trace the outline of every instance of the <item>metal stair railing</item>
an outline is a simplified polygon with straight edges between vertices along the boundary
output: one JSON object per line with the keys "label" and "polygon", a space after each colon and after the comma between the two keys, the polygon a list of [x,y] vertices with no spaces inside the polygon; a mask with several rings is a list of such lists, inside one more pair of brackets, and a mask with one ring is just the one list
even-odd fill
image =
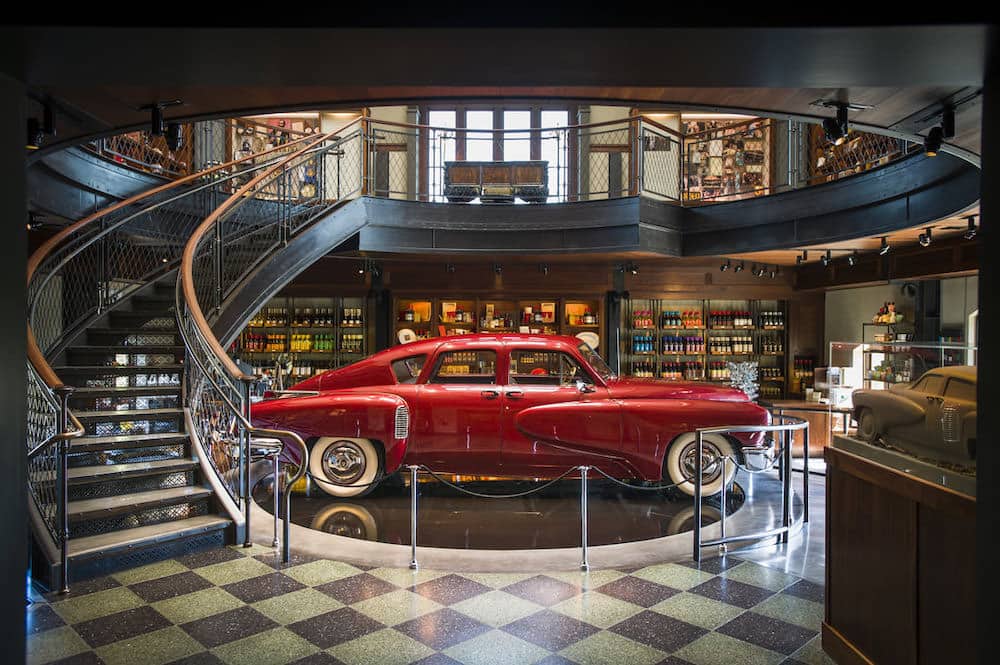
{"label": "metal stair railing", "polygon": [[[366,136],[364,119],[359,119],[342,128],[304,143],[299,150],[257,174],[222,203],[193,231],[184,250],[176,287],[176,312],[189,363],[185,396],[198,437],[231,497],[242,502],[245,523],[244,546],[251,546],[250,507],[252,502],[249,464],[255,440],[265,439],[282,441],[283,448],[277,455],[286,458],[285,475],[293,464],[297,470],[285,479],[275,478],[275,487],[284,487],[284,517],[283,560],[289,560],[290,488],[308,469],[308,448],[296,433],[254,427],[250,418],[250,388],[255,378],[242,373],[211,330],[210,318],[217,316],[228,296],[240,288],[254,270],[307,226],[343,201],[363,193],[363,155]],[[269,206],[270,215],[260,216],[256,211],[262,205]]]}
{"label": "metal stair railing", "polygon": [[38,248],[29,259],[27,270],[27,441],[28,491],[35,515],[42,524],[35,530],[38,537],[47,538],[59,553],[61,591],[68,591],[68,529],[66,521],[66,470],[70,439],[81,436],[85,430],[66,404],[72,389],[65,385],[49,363],[80,332],[115,305],[155,279],[177,268],[186,238],[204,215],[258,170],[265,169],[299,147],[299,141],[275,149],[218,166],[166,184],[104,208],[65,228]]}

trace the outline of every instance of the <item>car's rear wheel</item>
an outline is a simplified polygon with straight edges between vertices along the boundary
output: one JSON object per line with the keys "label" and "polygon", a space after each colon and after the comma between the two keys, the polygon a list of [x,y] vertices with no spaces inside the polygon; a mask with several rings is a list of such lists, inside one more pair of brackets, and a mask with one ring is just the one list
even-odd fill
{"label": "car's rear wheel", "polygon": [[377,446],[371,441],[366,439],[339,437],[323,437],[316,441],[310,454],[310,473],[318,486],[329,495],[342,498],[363,496],[371,491],[376,486],[381,470],[381,462]]}
{"label": "car's rear wheel", "polygon": [[858,420],[857,434],[859,438],[865,441],[872,442],[877,438],[878,430],[876,420],[872,409],[868,408],[862,408],[859,412],[857,420]]}
{"label": "car's rear wheel", "polygon": [[354,503],[332,502],[315,515],[311,524],[312,529],[342,536],[363,540],[378,541],[378,529],[377,522],[373,514],[364,506]]}
{"label": "car's rear wheel", "polygon": [[[681,434],[671,445],[664,461],[664,480],[677,484],[678,489],[688,495],[693,496],[695,492],[694,478],[696,473],[697,453],[697,445],[695,433]],[[705,435],[703,439],[702,460],[702,497],[709,497],[721,492],[723,481],[723,457],[734,457],[734,451],[728,440],[719,435]],[[736,474],[736,465],[730,462],[726,467],[725,484],[731,483]]]}

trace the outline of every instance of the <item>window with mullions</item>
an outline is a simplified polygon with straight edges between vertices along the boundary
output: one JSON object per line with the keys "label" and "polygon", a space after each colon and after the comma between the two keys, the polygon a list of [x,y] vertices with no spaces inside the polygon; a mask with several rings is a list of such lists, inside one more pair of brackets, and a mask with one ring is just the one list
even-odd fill
{"label": "window with mullions", "polygon": [[441,202],[447,201],[443,195],[445,162],[456,160],[456,132],[449,128],[456,128],[456,110],[431,110],[428,115],[428,124],[436,129],[429,130],[428,179],[430,201]]}
{"label": "window with mullions", "polygon": [[560,129],[568,126],[569,114],[567,110],[542,110],[541,115],[541,127],[547,130],[541,133],[541,149],[540,158],[548,162],[548,185],[549,191],[548,202],[565,201],[567,196],[568,168],[568,130]]}

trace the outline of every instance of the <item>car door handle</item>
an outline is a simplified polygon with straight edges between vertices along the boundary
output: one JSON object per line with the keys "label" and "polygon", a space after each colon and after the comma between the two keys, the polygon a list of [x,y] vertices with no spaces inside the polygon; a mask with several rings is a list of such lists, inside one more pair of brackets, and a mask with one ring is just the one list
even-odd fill
{"label": "car door handle", "polygon": [[495,399],[499,396],[499,392],[495,390],[485,390],[481,392],[481,396],[487,400],[491,400]]}
{"label": "car door handle", "polygon": [[524,391],[519,390],[506,391],[506,396],[511,399],[522,399],[524,396]]}

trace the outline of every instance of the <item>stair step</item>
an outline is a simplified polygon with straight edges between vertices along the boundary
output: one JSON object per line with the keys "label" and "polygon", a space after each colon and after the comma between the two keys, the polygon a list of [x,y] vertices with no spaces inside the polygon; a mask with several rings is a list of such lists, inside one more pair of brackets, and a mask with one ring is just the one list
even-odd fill
{"label": "stair step", "polygon": [[137,512],[152,507],[163,506],[196,501],[206,498],[212,494],[212,489],[194,486],[183,486],[100,498],[71,501],[67,503],[69,520],[75,522],[109,517],[115,515]]}
{"label": "stair step", "polygon": [[139,311],[143,312],[156,311],[160,311],[165,312],[173,310],[175,306],[175,297],[164,295],[136,296],[130,299],[130,304],[133,312]]}
{"label": "stair step", "polygon": [[163,408],[159,409],[140,409],[105,411],[78,411],[74,413],[80,421],[97,421],[101,422],[126,420],[130,421],[145,420],[164,420],[182,416],[184,412],[182,408]]}
{"label": "stair step", "polygon": [[130,337],[147,336],[168,336],[176,341],[180,339],[179,331],[175,329],[163,329],[159,330],[155,329],[129,328],[92,328],[87,331],[87,336],[88,342],[92,342],[99,345],[109,338],[118,340]]}
{"label": "stair step", "polygon": [[181,385],[153,385],[151,386],[105,387],[85,387],[75,388],[71,397],[83,399],[109,397],[135,397],[180,395]]}
{"label": "stair step", "polygon": [[68,540],[70,559],[82,559],[102,555],[108,555],[141,548],[226,528],[232,523],[229,519],[212,515],[208,515],[111,532]]}
{"label": "stair step", "polygon": [[72,440],[71,447],[71,452],[82,452],[168,446],[184,444],[189,440],[188,435],[183,433],[159,433],[157,434],[140,434],[109,436],[85,436]]}
{"label": "stair step", "polygon": [[[138,328],[149,331],[177,331],[177,323],[173,313],[161,313],[153,311],[133,311],[129,312],[123,311],[115,311],[110,313],[110,319],[112,327],[116,328],[120,327],[129,329]],[[169,321],[155,326],[145,326],[143,324],[153,319],[162,319],[169,319]]]}
{"label": "stair step", "polygon": [[103,373],[118,373],[122,374],[135,373],[141,374],[146,373],[151,374],[183,371],[184,365],[177,363],[175,364],[145,365],[66,365],[53,368],[58,375],[66,374]]}
{"label": "stair step", "polygon": [[94,355],[99,353],[110,354],[123,354],[134,355],[138,354],[153,355],[159,355],[184,353],[185,347],[182,345],[80,345],[71,347],[67,350],[71,353],[86,354]]}
{"label": "stair step", "polygon": [[[69,485],[80,485],[118,479],[155,475],[160,475],[192,470],[198,466],[198,462],[192,459],[171,459],[156,461],[122,464],[69,468],[67,477]],[[47,476],[52,476],[54,472],[48,472]]]}

